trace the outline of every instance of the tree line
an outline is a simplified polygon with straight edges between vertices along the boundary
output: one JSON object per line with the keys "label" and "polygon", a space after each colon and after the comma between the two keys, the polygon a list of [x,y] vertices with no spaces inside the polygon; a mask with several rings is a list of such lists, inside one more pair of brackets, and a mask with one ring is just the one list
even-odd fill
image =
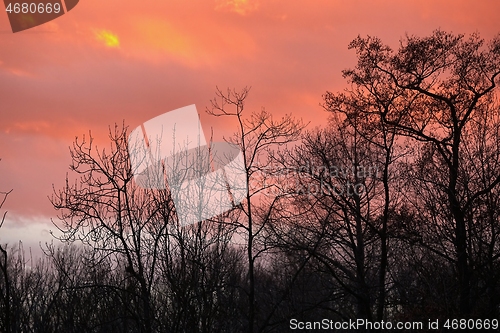
{"label": "tree line", "polygon": [[128,126],[116,125],[110,129],[110,147],[98,149],[91,137],[77,138],[71,148],[72,165],[65,186],[54,190],[50,200],[59,215],[60,245],[45,245],[45,256],[36,262],[28,259],[21,245],[0,246],[0,332],[289,332],[291,319],[307,322],[330,320],[408,321],[455,318],[500,318],[500,110],[496,88],[500,73],[500,35],[487,42],[478,35],[457,35],[438,30],[428,37],[406,36],[395,51],[376,37],[358,37],[348,46],[357,53],[357,66],[342,72],[348,83],[346,91],[324,93],[321,106],[330,114],[327,126],[309,130],[301,120],[288,115],[278,119],[266,109],[251,113],[244,108],[250,89],[217,91],[206,112],[216,117],[231,117],[238,128],[228,141],[240,149],[244,157],[245,181],[249,190],[245,198],[229,212],[192,225],[180,226],[169,189],[144,189],[135,184],[128,152]]}

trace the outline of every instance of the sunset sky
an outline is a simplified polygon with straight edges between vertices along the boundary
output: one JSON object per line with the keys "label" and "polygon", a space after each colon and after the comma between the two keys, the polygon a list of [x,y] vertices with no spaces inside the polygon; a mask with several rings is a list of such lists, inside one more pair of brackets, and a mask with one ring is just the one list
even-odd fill
{"label": "sunset sky", "polygon": [[196,104],[206,133],[212,127],[217,139],[233,131],[233,123],[208,116],[203,112],[217,89],[252,87],[248,102],[248,111],[264,108],[277,116],[290,113],[311,123],[308,128],[325,124],[327,116],[320,106],[322,95],[325,91],[338,91],[347,86],[340,70],[354,66],[356,60],[354,51],[346,49],[349,42],[359,35],[377,36],[395,48],[405,34],[427,36],[437,29],[466,34],[478,32],[487,40],[500,32],[500,0],[403,1],[399,0],[342,1],[252,0],[80,0],[79,4],[70,12],[51,22],[19,33],[12,33],[3,4],[0,19],[0,191],[14,190],[3,208],[8,210],[7,220],[0,231],[0,242],[13,244],[22,239],[25,249],[50,240],[48,231],[56,228],[50,223],[55,213],[48,199],[53,185],[57,188],[63,184],[70,162],[68,149],[75,137],[92,131],[99,146],[106,146],[107,126],[124,122],[132,128],[157,115],[187,105]]}

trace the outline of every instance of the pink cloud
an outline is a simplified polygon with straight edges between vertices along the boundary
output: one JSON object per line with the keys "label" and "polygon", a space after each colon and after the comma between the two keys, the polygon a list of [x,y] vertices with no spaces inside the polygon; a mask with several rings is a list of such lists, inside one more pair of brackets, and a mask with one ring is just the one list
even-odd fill
{"label": "pink cloud", "polygon": [[[53,183],[60,184],[64,179],[69,161],[68,147],[76,135],[81,135],[91,130],[101,145],[105,143],[108,125],[124,121],[132,127],[164,112],[195,103],[201,113],[214,96],[215,88],[252,86],[248,107],[257,111],[262,107],[278,115],[291,112],[318,126],[326,117],[319,104],[325,90],[339,90],[346,86],[340,71],[355,64],[355,54],[347,49],[347,44],[359,34],[378,36],[395,47],[404,33],[426,35],[438,28],[459,33],[479,32],[488,39],[500,31],[497,18],[500,11],[500,2],[444,1],[417,0],[341,1],[322,0],[308,3],[296,0],[164,1],[146,2],[109,0],[95,2],[83,1],[69,13],[50,23],[16,34],[11,34],[6,15],[0,15],[0,159],[0,189],[15,189],[7,207],[23,216],[48,216],[53,213],[47,199]],[[202,113],[201,118],[207,134],[213,126],[217,138],[233,132],[232,121],[211,118]],[[96,38],[96,31],[109,33],[106,38]],[[106,45],[116,37],[120,47]]]}

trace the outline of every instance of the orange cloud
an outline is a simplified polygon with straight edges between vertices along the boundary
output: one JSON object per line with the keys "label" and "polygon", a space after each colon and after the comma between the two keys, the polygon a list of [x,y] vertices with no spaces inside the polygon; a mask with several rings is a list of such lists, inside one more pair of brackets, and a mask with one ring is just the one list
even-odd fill
{"label": "orange cloud", "polygon": [[193,54],[192,43],[189,37],[174,27],[165,20],[161,20],[152,18],[140,19],[136,22],[134,27],[139,35],[138,41],[149,49],[166,53],[177,57],[186,58],[191,58]]}
{"label": "orange cloud", "polygon": [[[196,103],[200,111],[214,96],[215,86],[237,88],[247,85],[253,86],[246,110],[259,110],[262,105],[275,114],[292,112],[306,121],[323,124],[327,116],[318,105],[325,90],[340,91],[346,86],[340,70],[356,66],[356,54],[346,46],[359,34],[376,36],[397,48],[399,39],[406,33],[426,36],[439,27],[447,31],[468,33],[478,31],[487,39],[499,31],[498,20],[500,1],[472,2],[468,0],[412,0],[403,2],[395,0],[358,1],[320,0],[309,2],[294,0],[227,0],[149,1],[147,6],[140,6],[138,1],[89,1],[54,21],[18,34],[2,33],[0,52],[0,140],[2,188],[16,190],[7,204],[26,215],[53,212],[46,199],[53,183],[64,180],[69,155],[67,149],[76,135],[87,133],[90,128],[99,144],[107,144],[107,125],[126,120],[126,124],[137,125],[154,116],[185,105]],[[216,137],[232,130],[234,125],[228,120],[215,119],[200,112],[207,133],[214,127]],[[6,18],[0,20],[0,32],[10,32],[9,22]]]}
{"label": "orange cloud", "polygon": [[191,68],[198,68],[205,65],[214,66],[226,63],[228,58],[236,56],[247,58],[254,56],[257,48],[257,44],[253,35],[238,26],[232,26],[227,23],[216,22],[212,19],[200,17],[196,19],[197,24],[193,25],[188,22],[177,22],[173,19],[160,18],[149,15],[135,18],[130,20],[131,24],[123,29],[127,35],[127,45],[122,48],[123,54],[131,57],[145,60],[152,63],[161,63],[173,61]]}

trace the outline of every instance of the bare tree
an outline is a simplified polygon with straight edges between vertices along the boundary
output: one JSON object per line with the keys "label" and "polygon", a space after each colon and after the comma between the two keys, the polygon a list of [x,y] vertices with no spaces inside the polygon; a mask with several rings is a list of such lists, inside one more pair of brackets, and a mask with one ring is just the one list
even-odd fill
{"label": "bare tree", "polygon": [[272,114],[263,109],[259,112],[255,112],[246,117],[244,112],[246,100],[250,89],[245,87],[241,92],[233,90],[222,91],[217,89],[216,98],[211,101],[211,107],[206,111],[211,115],[219,117],[226,116],[234,118],[238,127],[233,137],[227,139],[228,142],[237,146],[243,154],[245,178],[245,182],[248,192],[238,209],[232,212],[231,220],[241,231],[246,243],[247,274],[248,284],[246,290],[248,298],[248,332],[262,331],[268,323],[264,322],[259,328],[256,322],[257,317],[262,317],[263,313],[258,313],[256,272],[259,260],[268,249],[264,246],[265,230],[277,205],[279,196],[269,197],[259,196],[270,184],[263,186],[254,186],[262,182],[262,178],[270,165],[269,156],[273,150],[297,140],[304,126],[302,122],[295,120],[291,115],[286,115],[281,119],[275,120]]}
{"label": "bare tree", "polygon": [[[11,332],[12,328],[11,317],[11,284],[9,270],[9,261],[8,250],[7,245],[0,244],[0,269],[2,277],[0,284],[3,287],[0,289],[1,307],[1,320],[0,324],[3,331],[7,332]],[[5,192],[0,192],[0,210],[1,210],[6,201],[8,196],[12,191],[12,190]],[[6,219],[7,211],[5,211],[1,216],[0,224],[0,228],[2,227]]]}
{"label": "bare tree", "polygon": [[[303,136],[302,144],[283,157],[282,162],[291,172],[288,181],[284,183],[291,196],[289,217],[281,217],[287,221],[282,233],[283,246],[308,253],[316,264],[318,272],[326,270],[335,282],[330,293],[324,296],[335,298],[324,299],[331,304],[333,313],[341,313],[345,318],[354,317],[372,320],[384,320],[385,300],[388,284],[386,280],[389,253],[388,246],[388,230],[391,214],[399,202],[390,187],[395,180],[393,163],[395,159],[394,150],[394,134],[375,127],[377,122],[355,114],[356,106],[351,105],[345,99],[334,105],[332,99],[327,99],[329,111],[335,112],[327,129],[310,132]],[[345,293],[342,309],[336,308],[334,304],[342,293]],[[352,310],[344,304],[355,304]]]}
{"label": "bare tree", "polygon": [[[375,103],[369,104],[354,93],[347,95],[343,93],[335,94],[329,92],[324,95],[325,102],[324,106],[327,111],[333,114],[332,125],[337,127],[338,137],[343,138],[344,142],[351,142],[340,146],[346,158],[352,161],[352,167],[358,174],[354,182],[361,182],[366,190],[366,199],[369,203],[369,217],[365,222],[368,228],[372,229],[379,239],[378,280],[376,303],[376,317],[379,321],[384,319],[384,315],[386,303],[387,283],[386,279],[389,261],[389,225],[394,214],[400,204],[401,198],[397,195],[398,191],[396,184],[400,179],[397,169],[396,161],[409,153],[403,145],[397,143],[397,134],[393,127],[386,125],[378,112],[389,106],[379,100]],[[364,179],[359,179],[359,170],[362,176],[368,176],[372,178],[372,186],[367,186]],[[362,241],[358,240],[357,245],[363,245]],[[353,191],[354,198],[360,197]],[[342,159],[339,155],[337,161]],[[372,114],[367,110],[373,110]],[[359,208],[355,210],[359,214]]]}
{"label": "bare tree", "polygon": [[[367,109],[365,113],[376,113],[387,126],[391,126],[399,135],[409,138],[421,151],[426,171],[419,173],[427,188],[426,194],[439,196],[428,200],[444,204],[431,214],[437,228],[448,224],[452,233],[453,255],[447,255],[444,250],[434,249],[453,262],[458,272],[459,310],[461,315],[468,316],[471,312],[471,284],[473,261],[471,250],[474,233],[471,226],[476,218],[474,206],[500,184],[500,175],[490,174],[479,186],[470,184],[474,171],[465,161],[467,146],[467,133],[478,120],[488,118],[488,110],[497,108],[492,99],[500,71],[500,38],[496,37],[485,48],[483,40],[475,33],[467,39],[462,35],[454,35],[437,30],[431,36],[422,38],[410,36],[403,40],[398,51],[394,52],[377,38],[358,38],[349,45],[357,51],[358,63],[355,69],[343,72],[353,85],[352,94],[365,105],[384,105],[379,110]],[[450,213],[449,218],[440,219],[439,209]],[[417,205],[419,211],[429,213],[421,205]],[[421,193],[415,199],[420,201]],[[421,222],[427,221],[428,215]],[[478,162],[477,156],[473,161]]]}
{"label": "bare tree", "polygon": [[131,301],[136,309],[135,317],[141,332],[152,332],[155,324],[155,315],[151,299],[152,287],[156,277],[158,256],[162,249],[162,242],[169,224],[174,223],[174,208],[167,189],[151,190],[141,188],[135,184],[128,154],[127,128],[115,126],[114,130],[110,132],[111,148],[100,151],[96,148],[92,137],[80,141],[76,139],[71,150],[72,161],[71,169],[79,178],[73,185],[68,177],[64,189],[55,192],[51,200],[53,205],[60,213],[60,220],[63,226],[58,227],[62,233],[61,240],[65,242],[78,241],[93,249],[93,261],[97,263],[111,257],[117,269],[124,269],[132,284],[137,284],[137,289],[129,288],[128,291],[137,294],[137,302]]}

